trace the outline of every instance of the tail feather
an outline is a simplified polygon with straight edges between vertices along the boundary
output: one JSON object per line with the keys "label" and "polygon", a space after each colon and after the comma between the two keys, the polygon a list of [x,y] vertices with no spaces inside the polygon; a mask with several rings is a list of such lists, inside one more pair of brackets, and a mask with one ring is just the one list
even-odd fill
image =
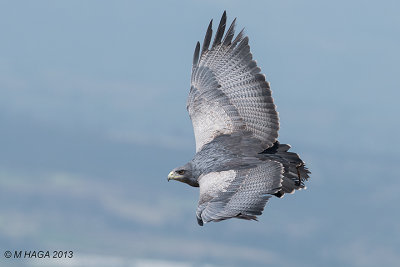
{"label": "tail feather", "polygon": [[275,160],[279,162],[283,165],[284,169],[282,185],[282,189],[274,195],[278,197],[282,197],[286,193],[292,193],[296,190],[305,188],[305,181],[307,181],[309,177],[310,171],[306,167],[304,162],[300,159],[299,155],[293,152],[287,152],[291,147],[287,144],[280,144],[277,140],[272,147],[260,153],[264,157]]}

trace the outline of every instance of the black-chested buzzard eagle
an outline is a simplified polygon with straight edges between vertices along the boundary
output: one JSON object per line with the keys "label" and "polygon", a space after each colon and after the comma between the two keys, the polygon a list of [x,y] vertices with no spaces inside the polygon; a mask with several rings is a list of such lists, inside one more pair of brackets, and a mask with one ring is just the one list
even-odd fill
{"label": "black-chested buzzard eagle", "polygon": [[288,152],[290,145],[278,143],[279,118],[272,98],[269,84],[253,59],[248,42],[248,37],[244,35],[243,30],[235,37],[235,19],[225,34],[226,12],[224,12],[210,48],[212,33],[212,19],[208,27],[201,50],[199,41],[194,52],[190,91],[187,103],[187,108],[193,125],[196,144],[196,154],[190,162],[171,171],[168,176],[168,180],[176,180],[200,188],[200,196],[196,214],[199,225],[212,221],[219,221],[231,218],[255,219],[261,214],[268,199],[273,195],[279,197],[305,187],[304,183],[308,178],[310,173],[303,162],[296,153]]}

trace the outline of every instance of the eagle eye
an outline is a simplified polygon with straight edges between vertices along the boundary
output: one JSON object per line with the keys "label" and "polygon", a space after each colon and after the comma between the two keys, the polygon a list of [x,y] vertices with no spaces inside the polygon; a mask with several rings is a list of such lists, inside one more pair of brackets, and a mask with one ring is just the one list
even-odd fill
{"label": "eagle eye", "polygon": [[179,170],[176,172],[180,175],[182,175],[186,172],[183,170]]}

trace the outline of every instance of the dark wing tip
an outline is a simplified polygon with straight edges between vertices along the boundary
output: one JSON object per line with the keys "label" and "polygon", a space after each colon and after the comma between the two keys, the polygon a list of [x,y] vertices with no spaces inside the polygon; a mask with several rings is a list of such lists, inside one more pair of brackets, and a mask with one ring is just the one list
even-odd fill
{"label": "dark wing tip", "polygon": [[[232,44],[232,49],[239,43],[243,40],[244,36],[244,29],[242,29],[233,41],[235,33],[236,21],[236,17],[232,22],[228,30],[224,36],[226,25],[227,17],[225,9],[222,16],[212,44],[211,49],[221,44],[228,46]],[[211,19],[204,38],[203,44],[200,55],[202,55],[209,50],[210,45],[213,31],[212,28],[213,19]]]}
{"label": "dark wing tip", "polygon": [[236,47],[237,44],[241,42],[244,38],[245,36],[244,32],[244,28],[243,28],[236,37],[233,41],[231,45],[231,47],[232,49]]}
{"label": "dark wing tip", "polygon": [[196,66],[198,63],[199,58],[200,44],[198,41],[195,48],[195,50],[193,58],[193,66]]}
{"label": "dark wing tip", "polygon": [[232,22],[227,32],[226,33],[226,34],[222,43],[227,46],[230,45],[235,33],[236,19],[236,17]]}
{"label": "dark wing tip", "polygon": [[213,20],[211,18],[211,20],[207,29],[207,30],[204,40],[203,44],[202,51],[201,53],[203,54],[204,52],[208,50],[211,40],[212,34],[212,24]]}
{"label": "dark wing tip", "polygon": [[225,10],[222,16],[216,33],[212,47],[214,47],[220,44],[225,31],[227,15],[226,17],[226,12]]}
{"label": "dark wing tip", "polygon": [[196,216],[197,220],[199,226],[203,226],[203,220],[201,218],[197,217]]}

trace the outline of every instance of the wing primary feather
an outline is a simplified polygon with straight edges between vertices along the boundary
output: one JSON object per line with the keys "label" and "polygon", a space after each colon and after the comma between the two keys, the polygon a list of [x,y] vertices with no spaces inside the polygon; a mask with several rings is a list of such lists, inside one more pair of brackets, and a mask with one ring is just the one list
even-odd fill
{"label": "wing primary feather", "polygon": [[237,43],[241,42],[242,38],[243,40],[244,34],[244,28],[243,28],[236,37],[232,43],[231,48],[231,49],[236,48],[234,47],[238,44]]}
{"label": "wing primary feather", "polygon": [[211,40],[212,34],[212,24],[213,20],[211,20],[206,33],[203,44],[202,51],[201,53],[203,54],[204,53],[208,50]]}
{"label": "wing primary feather", "polygon": [[222,43],[227,46],[230,45],[231,42],[234,36],[236,23],[236,17],[231,24],[226,34]]}
{"label": "wing primary feather", "polygon": [[[260,149],[266,149],[276,141],[279,124],[279,120],[269,87],[259,68],[254,60],[250,51],[249,40],[244,31],[236,28],[236,18],[227,26],[226,12],[223,12],[221,19],[214,35],[212,27],[213,20],[210,21],[201,46],[197,44],[193,56],[193,64],[191,80],[191,88],[190,95],[187,105],[192,120],[195,133],[197,151],[219,135],[245,131],[251,132],[251,136],[259,141]],[[223,93],[223,97],[216,93],[210,94],[205,92],[213,92],[217,91]]]}
{"label": "wing primary feather", "polygon": [[235,53],[239,54],[243,49],[247,49],[243,52],[244,54],[243,56],[248,54],[249,52],[250,54],[250,49],[248,45],[249,38],[247,36],[243,38],[240,42],[235,49],[234,53]]}
{"label": "wing primary feather", "polygon": [[218,45],[221,44],[221,41],[225,31],[226,23],[226,12],[225,10],[222,16],[216,33],[213,44],[212,43],[212,48],[213,48]]}
{"label": "wing primary feather", "polygon": [[199,58],[200,44],[198,41],[195,48],[195,50],[193,58],[193,68],[197,66]]}

